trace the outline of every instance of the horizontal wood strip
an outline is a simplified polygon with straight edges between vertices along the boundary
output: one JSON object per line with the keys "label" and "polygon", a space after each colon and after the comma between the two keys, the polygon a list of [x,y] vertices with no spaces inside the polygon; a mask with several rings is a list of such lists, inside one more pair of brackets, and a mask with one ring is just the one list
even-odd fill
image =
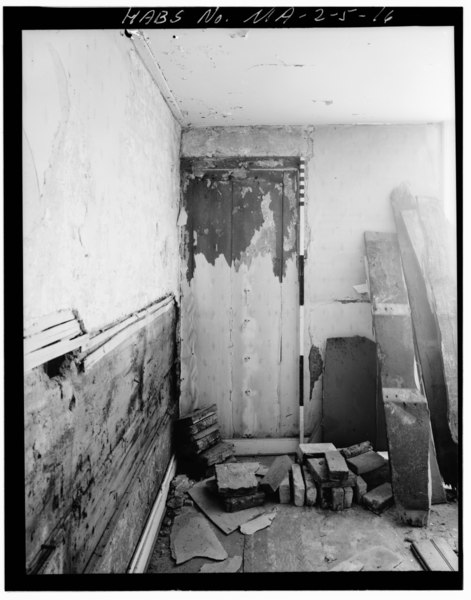
{"label": "horizontal wood strip", "polygon": [[28,337],[39,333],[47,329],[64,323],[75,319],[76,318],[72,310],[68,309],[64,309],[41,317],[36,317],[26,320],[24,327],[24,337]]}
{"label": "horizontal wood strip", "polygon": [[69,339],[82,333],[81,327],[77,320],[75,319],[49,329],[24,339],[24,350],[25,354],[35,351],[48,345],[65,339]]}
{"label": "horizontal wood strip", "polygon": [[164,304],[153,310],[139,313],[135,318],[131,318],[124,323],[99,335],[100,339],[103,343],[97,347],[96,338],[92,338],[87,346],[93,348],[90,353],[85,353],[79,357],[83,362],[83,366],[85,370],[89,369],[95,364],[104,356],[113,350],[140,329],[149,324],[158,317],[166,313],[172,306],[173,297]]}
{"label": "horizontal wood strip", "polygon": [[88,341],[88,334],[83,335],[72,339],[65,340],[27,354],[24,359],[24,368],[25,372],[29,371],[34,368],[53,359],[68,353],[81,347]]}

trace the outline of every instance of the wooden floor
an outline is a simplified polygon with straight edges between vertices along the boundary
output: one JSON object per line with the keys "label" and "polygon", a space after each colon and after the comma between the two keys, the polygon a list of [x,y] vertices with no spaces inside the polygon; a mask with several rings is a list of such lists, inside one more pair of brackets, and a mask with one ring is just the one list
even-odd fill
{"label": "wooden floor", "polygon": [[[230,556],[242,556],[241,572],[251,573],[296,572],[321,572],[346,567],[345,561],[360,561],[364,571],[418,571],[423,570],[410,549],[412,541],[436,537],[444,537],[453,549],[458,549],[458,507],[456,502],[432,506],[429,523],[427,528],[411,528],[398,521],[394,506],[379,516],[357,505],[340,513],[315,507],[302,507],[269,503],[265,505],[267,511],[276,506],[277,514],[271,526],[252,535],[243,535],[238,530],[227,536],[210,522],[211,527]],[[170,519],[157,539],[147,573],[198,573],[203,564],[216,562],[206,558],[195,558],[177,566],[170,553],[170,536],[171,526]]]}

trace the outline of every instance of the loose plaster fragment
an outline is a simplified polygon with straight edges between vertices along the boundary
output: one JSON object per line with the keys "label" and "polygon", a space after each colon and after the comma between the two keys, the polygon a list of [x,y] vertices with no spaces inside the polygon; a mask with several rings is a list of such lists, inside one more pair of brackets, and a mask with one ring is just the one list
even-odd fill
{"label": "loose plaster fragment", "polygon": [[203,573],[233,573],[239,571],[242,564],[242,556],[233,556],[221,562],[213,563],[206,563],[201,567],[200,572]]}
{"label": "loose plaster fragment", "polygon": [[247,522],[240,526],[240,530],[243,534],[247,535],[251,535],[256,532],[269,526],[270,526],[276,515],[276,509],[270,513],[266,513]]}
{"label": "loose plaster fragment", "polygon": [[172,556],[176,561],[177,565],[185,562],[195,557],[205,557],[217,560],[223,560],[228,557],[227,552],[221,544],[206,519],[202,516],[189,509],[176,517],[173,524],[170,539]]}

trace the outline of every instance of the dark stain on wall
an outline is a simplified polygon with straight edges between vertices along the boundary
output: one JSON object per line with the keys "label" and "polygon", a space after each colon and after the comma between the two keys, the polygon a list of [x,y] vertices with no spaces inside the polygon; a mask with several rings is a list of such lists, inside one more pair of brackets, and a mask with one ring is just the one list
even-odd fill
{"label": "dark stain on wall", "polygon": [[[198,254],[203,254],[206,260],[213,266],[218,256],[224,256],[227,264],[238,270],[241,264],[249,264],[255,256],[269,252],[272,256],[274,276],[281,279],[286,272],[287,261],[296,253],[296,236],[297,206],[295,182],[296,171],[260,170],[261,160],[250,168],[249,162],[240,162],[238,168],[217,168],[215,161],[206,161],[206,168],[199,161],[190,168],[187,162],[182,164],[184,203],[188,218],[184,234],[184,253],[187,263],[187,282],[193,278]],[[267,164],[273,166],[274,161],[268,160]]]}
{"label": "dark stain on wall", "polygon": [[309,357],[310,386],[310,396],[312,396],[313,389],[316,381],[321,377],[323,370],[323,362],[322,357],[320,351],[318,347],[313,345],[310,350]]}

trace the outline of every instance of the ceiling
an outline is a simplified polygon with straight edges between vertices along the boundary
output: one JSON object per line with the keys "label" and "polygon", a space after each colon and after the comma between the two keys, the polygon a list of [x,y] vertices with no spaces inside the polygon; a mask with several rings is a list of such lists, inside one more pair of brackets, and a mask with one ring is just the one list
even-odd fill
{"label": "ceiling", "polygon": [[145,37],[166,83],[166,94],[177,107],[182,125],[194,127],[248,125],[286,125],[372,123],[406,123],[454,120],[453,27],[383,27],[383,28],[237,29],[145,30]]}

